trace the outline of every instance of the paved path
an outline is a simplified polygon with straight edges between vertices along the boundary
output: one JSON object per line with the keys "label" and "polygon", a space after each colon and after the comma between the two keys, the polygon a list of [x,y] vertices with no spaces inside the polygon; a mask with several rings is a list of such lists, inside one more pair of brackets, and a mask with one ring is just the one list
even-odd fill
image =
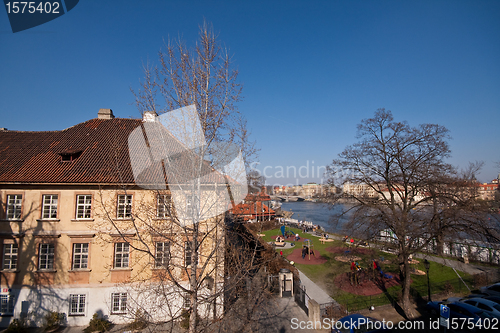
{"label": "paved path", "polygon": [[315,300],[320,304],[326,303],[335,302],[333,298],[330,297],[327,293],[311,280],[302,272],[299,270],[300,279],[303,286],[304,285],[306,289],[306,293],[310,298]]}
{"label": "paved path", "polygon": [[472,275],[482,273],[492,273],[497,274],[498,268],[476,265],[470,264],[466,264],[462,262],[455,259],[445,258],[438,257],[426,254],[418,253],[413,256],[417,258],[425,259],[439,263],[455,269]]}

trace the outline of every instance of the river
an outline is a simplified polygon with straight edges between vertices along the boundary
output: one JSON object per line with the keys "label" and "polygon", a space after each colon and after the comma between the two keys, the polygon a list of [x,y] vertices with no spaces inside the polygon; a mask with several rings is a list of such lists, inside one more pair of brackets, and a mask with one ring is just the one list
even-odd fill
{"label": "river", "polygon": [[335,233],[340,233],[341,227],[330,221],[333,214],[340,213],[343,208],[343,204],[336,204],[333,208],[330,204],[301,201],[303,202],[282,202],[282,210],[291,211],[295,214],[291,218],[304,221],[309,221],[324,228],[326,230]]}

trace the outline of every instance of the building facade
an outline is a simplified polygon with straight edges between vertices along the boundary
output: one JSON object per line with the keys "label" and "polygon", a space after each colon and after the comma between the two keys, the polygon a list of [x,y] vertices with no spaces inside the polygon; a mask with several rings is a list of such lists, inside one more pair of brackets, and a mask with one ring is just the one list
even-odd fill
{"label": "building facade", "polygon": [[187,227],[177,219],[169,190],[148,190],[135,185],[128,152],[128,135],[141,125],[143,120],[115,118],[110,109],[100,109],[98,117],[61,131],[40,132],[0,131],[0,255],[2,259],[0,301],[1,326],[6,326],[15,318],[24,318],[32,325],[40,325],[45,314],[50,311],[66,313],[68,325],[87,325],[95,312],[108,317],[112,322],[121,323],[132,320],[139,309],[153,320],[166,320],[179,316],[192,303],[192,271],[195,266],[200,287],[194,294],[204,296],[199,308],[201,316],[218,316],[222,308],[222,293],[224,274],[224,249],[219,245],[224,243],[224,216],[218,216],[201,221],[194,227]]}

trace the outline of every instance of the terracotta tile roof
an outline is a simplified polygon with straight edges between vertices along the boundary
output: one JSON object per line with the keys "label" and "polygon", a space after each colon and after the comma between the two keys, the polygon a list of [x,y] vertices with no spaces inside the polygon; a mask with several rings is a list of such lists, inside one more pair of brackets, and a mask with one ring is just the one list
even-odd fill
{"label": "terracotta tile roof", "polygon": [[[116,119],[92,119],[61,131],[32,132],[16,131],[0,131],[0,182],[43,183],[133,183],[133,178],[128,151],[127,139],[130,132],[141,124],[142,120],[114,118]],[[73,161],[63,162],[61,156],[66,155],[77,157]]]}
{"label": "terracotta tile roof", "polygon": [[[32,132],[18,131],[0,131],[0,183],[81,183],[101,184],[106,183],[131,184],[135,182],[130,162],[128,142],[129,134],[142,124],[142,120],[115,118],[113,119],[92,119],[61,131]],[[186,163],[199,163],[200,159],[193,154],[183,153],[174,162],[175,168],[185,172],[179,172],[179,178],[186,179],[193,176],[192,168],[186,167]],[[164,179],[162,165],[160,161],[144,171],[142,175],[143,179]],[[213,169],[206,163],[202,163],[202,175],[211,175],[203,177],[208,181],[224,181],[220,173],[212,173]],[[168,143],[178,145],[181,143],[172,141]]]}
{"label": "terracotta tile roof", "polygon": [[276,212],[260,202],[255,202],[253,203],[241,203],[237,205],[232,209],[232,213],[236,215],[251,215],[262,214],[266,215],[271,214],[272,216]]}

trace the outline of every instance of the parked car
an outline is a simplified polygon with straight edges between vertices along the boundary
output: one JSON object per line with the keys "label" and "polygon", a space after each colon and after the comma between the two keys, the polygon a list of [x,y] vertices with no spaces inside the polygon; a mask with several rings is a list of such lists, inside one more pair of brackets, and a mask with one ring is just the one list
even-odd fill
{"label": "parked car", "polygon": [[480,289],[481,293],[487,294],[491,296],[500,296],[500,283],[495,283],[497,284],[489,285],[491,286],[481,287]]}
{"label": "parked car", "polygon": [[[469,304],[458,302],[451,302],[453,303],[446,304],[450,310],[450,319],[455,318],[463,318],[468,320],[470,317],[473,323],[478,323],[479,319],[483,320],[487,318],[490,319],[497,317],[483,310]],[[440,305],[445,302],[437,302],[433,301],[427,303],[427,308],[431,315],[435,317],[439,317]]]}
{"label": "parked car", "polygon": [[332,332],[339,333],[366,333],[385,332],[389,332],[389,331],[382,322],[370,317],[368,317],[358,314],[353,314],[342,318],[337,321],[334,328],[332,328]]}
{"label": "parked car", "polygon": [[457,302],[462,302],[468,299],[475,298],[483,298],[490,295],[485,294],[477,293],[475,294],[470,294],[466,296],[460,297],[450,297],[444,300],[445,301],[448,303]]}
{"label": "parked car", "polygon": [[480,297],[494,302],[498,304],[500,304],[500,296],[484,296]]}
{"label": "parked car", "polygon": [[471,305],[483,310],[491,313],[496,316],[500,317],[500,305],[490,300],[489,300],[482,298],[473,298],[469,299],[465,299],[460,302]]}

